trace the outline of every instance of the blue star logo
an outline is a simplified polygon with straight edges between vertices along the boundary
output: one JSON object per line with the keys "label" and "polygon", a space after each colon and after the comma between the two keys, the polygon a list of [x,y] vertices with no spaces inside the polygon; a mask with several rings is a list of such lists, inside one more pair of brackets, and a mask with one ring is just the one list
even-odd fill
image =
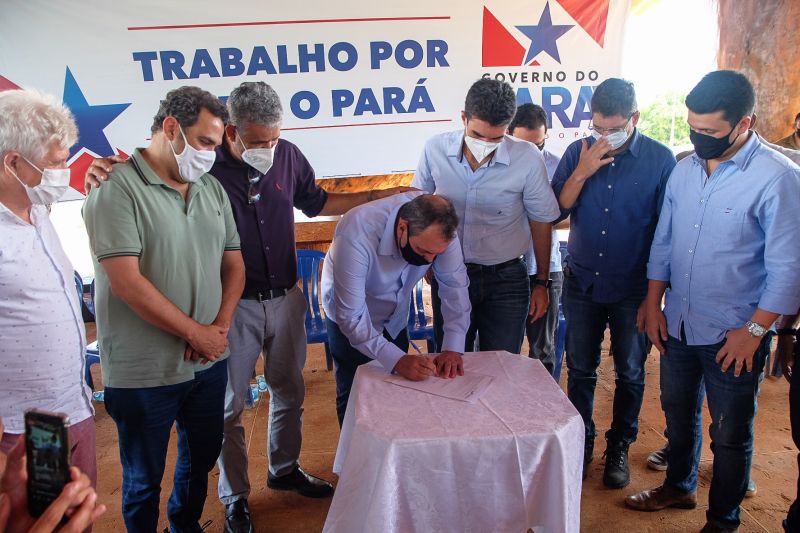
{"label": "blue star logo", "polygon": [[93,152],[96,156],[103,157],[116,154],[103,131],[111,122],[113,122],[131,103],[118,104],[90,105],[82,92],[69,68],[67,68],[64,89],[63,102],[73,113],[78,128],[79,136],[78,142],[70,150],[70,159],[83,148]]}
{"label": "blue star logo", "polygon": [[515,27],[532,40],[524,62],[527,66],[539,53],[544,51],[559,63],[561,62],[556,42],[561,36],[575,26],[573,25],[553,25],[549,7],[549,3],[547,3],[537,25],[533,26],[517,26]]}

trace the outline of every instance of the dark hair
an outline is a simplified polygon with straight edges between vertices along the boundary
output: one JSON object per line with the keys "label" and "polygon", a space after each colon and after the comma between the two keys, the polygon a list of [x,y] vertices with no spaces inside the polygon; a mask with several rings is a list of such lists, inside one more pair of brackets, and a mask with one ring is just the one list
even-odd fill
{"label": "dark hair", "polygon": [[599,113],[605,117],[620,116],[630,118],[638,109],[633,82],[618,78],[608,78],[596,87],[592,96],[591,103],[591,109],[592,113]]}
{"label": "dark hair", "polygon": [[165,118],[172,115],[184,130],[195,124],[202,109],[206,109],[214,116],[221,119],[224,123],[228,123],[228,112],[224,104],[213,94],[194,86],[184,86],[168,92],[164,99],[160,101],[159,109],[154,118],[150,133],[155,133],[161,130]]}
{"label": "dark hair", "polygon": [[741,73],[730,70],[718,70],[705,75],[695,87],[688,94],[685,101],[687,108],[696,114],[707,114],[722,111],[725,119],[731,126],[735,126],[743,117],[749,115],[753,112],[755,103],[755,92],[749,80]]}
{"label": "dark hair", "polygon": [[521,127],[533,130],[544,126],[547,131],[547,117],[543,108],[535,104],[528,103],[519,106],[513,119],[508,127],[508,131],[513,134],[515,127]]}
{"label": "dark hair", "polygon": [[456,229],[458,225],[458,217],[452,203],[444,197],[431,194],[425,194],[417,197],[401,206],[398,212],[398,216],[407,221],[409,236],[417,235],[433,224],[441,225],[442,236],[450,242],[455,236]]}
{"label": "dark hair", "polygon": [[512,88],[508,83],[486,78],[482,78],[475,82],[470,88],[466,96],[464,110],[467,120],[473,117],[486,122],[493,126],[505,125],[511,122],[516,110],[516,97]]}
{"label": "dark hair", "polygon": [[800,113],[799,113],[795,116],[795,120],[796,122],[799,118],[800,120]]}

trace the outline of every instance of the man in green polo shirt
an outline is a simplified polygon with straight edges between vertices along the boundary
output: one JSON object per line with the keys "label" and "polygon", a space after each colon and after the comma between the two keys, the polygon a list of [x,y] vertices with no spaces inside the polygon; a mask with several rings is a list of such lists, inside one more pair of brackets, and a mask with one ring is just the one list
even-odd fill
{"label": "man in green polo shirt", "polygon": [[197,532],[207,492],[208,475],[220,452],[223,434],[224,401],[227,379],[227,332],[244,284],[244,269],[236,229],[227,194],[216,180],[207,173],[215,159],[215,147],[221,143],[227,116],[226,108],[214,95],[195,87],[182,87],[168,93],[154,119],[151,144],[134,152],[128,162],[115,165],[109,183],[90,192],[83,211],[95,263],[97,324],[107,411],[117,424],[123,475],[122,510],[127,531],[152,533],[157,528],[160,491],[171,427],[177,421],[178,455],[168,513],[172,532]]}

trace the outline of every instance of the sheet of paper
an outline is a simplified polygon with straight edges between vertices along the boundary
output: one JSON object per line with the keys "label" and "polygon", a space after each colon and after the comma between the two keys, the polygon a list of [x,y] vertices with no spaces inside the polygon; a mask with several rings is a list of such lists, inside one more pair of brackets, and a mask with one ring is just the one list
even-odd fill
{"label": "sheet of paper", "polygon": [[392,375],[386,378],[385,381],[400,386],[439,396],[470,403],[475,403],[486,392],[493,380],[492,376],[465,371],[465,375],[450,379],[430,377],[422,381],[410,381],[398,375]]}

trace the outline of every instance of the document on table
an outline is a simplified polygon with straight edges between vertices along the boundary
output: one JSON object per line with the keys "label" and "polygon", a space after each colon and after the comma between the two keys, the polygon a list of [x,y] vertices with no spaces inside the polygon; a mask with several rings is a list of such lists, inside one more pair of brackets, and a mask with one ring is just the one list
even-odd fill
{"label": "document on table", "polygon": [[399,375],[392,375],[386,378],[385,381],[400,386],[439,396],[470,403],[475,403],[487,391],[493,380],[492,376],[465,371],[464,375],[449,379],[434,377],[429,377],[422,381],[411,381]]}

